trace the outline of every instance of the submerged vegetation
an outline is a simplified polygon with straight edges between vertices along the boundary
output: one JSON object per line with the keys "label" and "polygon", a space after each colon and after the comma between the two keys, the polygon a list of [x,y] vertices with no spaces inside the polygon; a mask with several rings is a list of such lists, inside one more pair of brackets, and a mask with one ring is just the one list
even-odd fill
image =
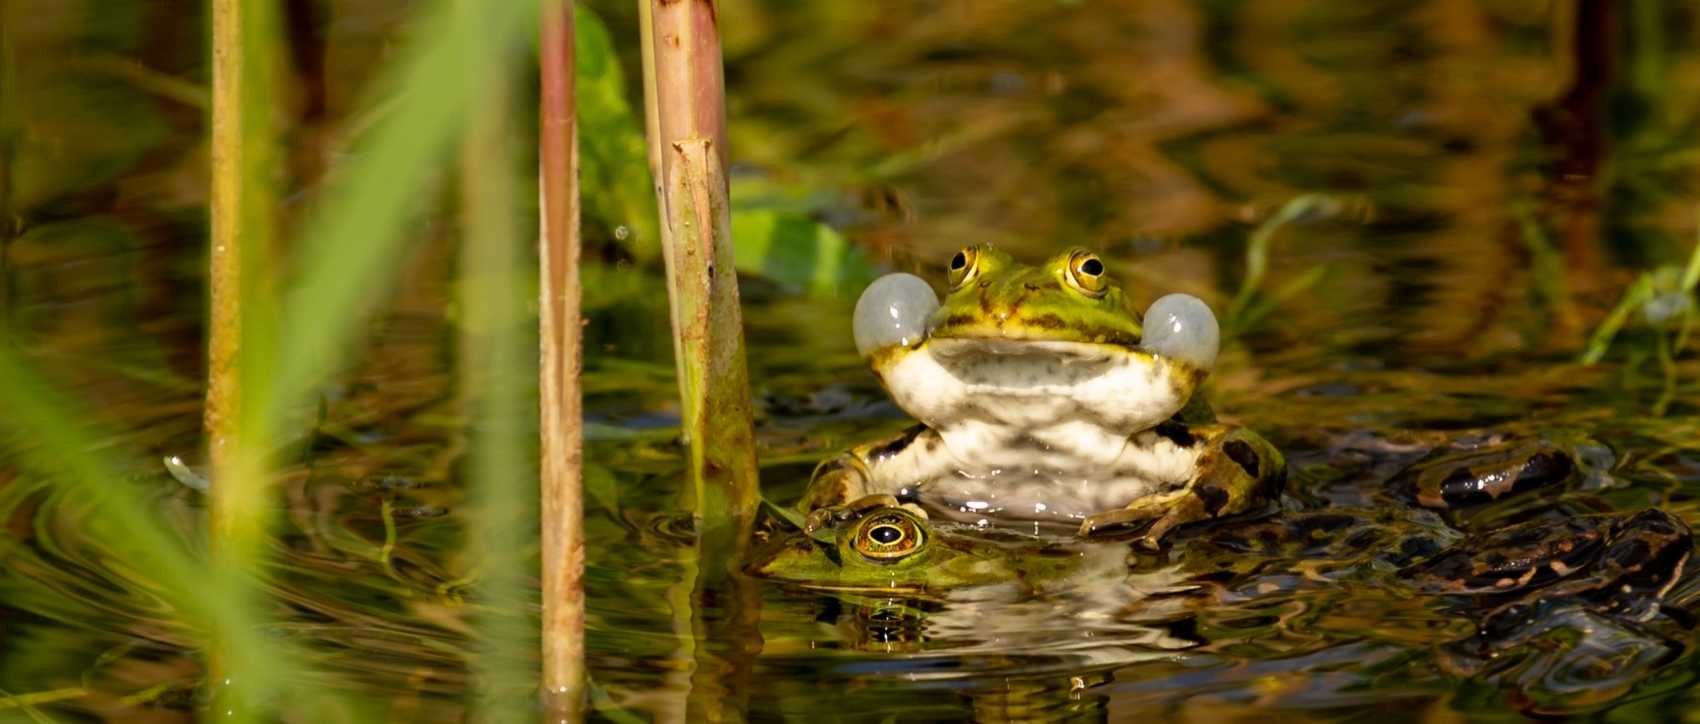
{"label": "submerged vegetation", "polygon": [[[638,2],[483,3],[27,0],[0,4],[0,509],[8,523],[0,603],[12,664],[0,665],[0,714],[37,720],[213,717],[355,721],[535,718],[539,688],[552,714],[632,719],[819,718],[825,691],[872,716],[1231,714],[1268,706],[1322,719],[1359,705],[1660,716],[1693,705],[1694,634],[1667,619],[1613,627],[1577,648],[1562,623],[1600,621],[1569,608],[1492,657],[1467,648],[1474,608],[1432,605],[1389,586],[1389,549],[1454,544],[1457,514],[1401,508],[1395,471],[1483,461],[1519,440],[1557,441],[1579,470],[1539,514],[1498,501],[1473,514],[1481,527],[1652,508],[1700,521],[1700,359],[1695,350],[1700,149],[1700,14],[1674,3],[1417,3],[1400,8],[1304,3],[671,3],[662,38],[715,12],[727,108],[700,109],[702,81],[645,79],[706,69],[653,51]],[[736,573],[750,539],[799,522],[790,509],[820,459],[908,424],[856,358],[850,303],[882,271],[914,271],[936,285],[951,251],[988,242],[1030,261],[1078,244],[1101,252],[1139,310],[1170,291],[1201,297],[1223,318],[1223,352],[1208,387],[1221,415],[1264,432],[1291,462],[1282,535],[1336,527],[1347,532],[1249,556],[1236,539],[1190,540],[1187,555],[1231,562],[1248,583],[1203,608],[1164,607],[1165,559],[1109,560],[1092,583],[907,596],[765,583]],[[537,499],[540,472],[584,481],[578,540]],[[695,293],[713,334],[675,346],[665,332]],[[543,144],[572,99],[577,158]],[[1700,603],[1700,584],[1687,575],[1659,592],[1675,611]],[[553,230],[582,229],[540,267],[530,240]],[[577,163],[583,226],[559,194]],[[550,98],[548,88],[571,48],[571,93]],[[567,598],[582,564],[583,609]],[[232,368],[240,388],[206,390]],[[572,43],[548,32],[568,16]]]}

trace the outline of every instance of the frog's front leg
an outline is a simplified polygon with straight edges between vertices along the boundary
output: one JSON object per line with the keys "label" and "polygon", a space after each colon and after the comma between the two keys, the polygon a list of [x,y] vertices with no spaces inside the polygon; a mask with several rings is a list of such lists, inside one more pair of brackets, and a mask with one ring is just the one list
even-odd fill
{"label": "frog's front leg", "polygon": [[1177,487],[1167,491],[1142,497],[1123,508],[1087,516],[1080,527],[1079,535],[1086,537],[1106,535],[1122,531],[1142,522],[1152,521],[1139,540],[1142,546],[1155,550],[1163,536],[1179,525],[1243,513],[1276,498],[1286,473],[1285,462],[1279,451],[1254,432],[1241,428],[1215,424],[1186,427],[1177,422],[1168,422],[1157,432],[1178,447],[1197,451],[1193,474]]}
{"label": "frog's front leg", "polygon": [[817,467],[799,505],[810,531],[853,517],[873,508],[901,506],[925,518],[926,514],[921,508],[898,497],[906,485],[929,479],[949,466],[939,434],[923,425],[916,425],[889,439],[859,446]]}

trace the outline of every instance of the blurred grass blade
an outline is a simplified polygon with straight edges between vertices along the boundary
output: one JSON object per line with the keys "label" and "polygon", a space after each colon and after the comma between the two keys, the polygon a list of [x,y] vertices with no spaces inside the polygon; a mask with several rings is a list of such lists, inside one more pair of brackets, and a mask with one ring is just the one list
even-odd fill
{"label": "blurred grass blade", "polygon": [[6,442],[28,470],[74,492],[77,500],[92,511],[86,520],[99,523],[82,531],[112,553],[123,555],[122,565],[158,582],[162,595],[177,608],[185,625],[214,628],[225,635],[229,666],[249,674],[233,682],[242,701],[269,701],[268,690],[295,681],[299,658],[288,645],[260,636],[260,625],[249,610],[236,602],[234,582],[208,575],[201,562],[149,512],[155,508],[123,479],[112,460],[93,453],[105,437],[91,433],[75,421],[89,417],[50,391],[51,385],[29,366],[9,340],[0,343],[0,404],[8,413],[0,417],[0,428],[11,434]]}
{"label": "blurred grass blade", "polygon": [[324,193],[322,205],[305,229],[296,283],[285,296],[282,338],[290,341],[281,351],[270,389],[270,419],[275,422],[287,419],[292,409],[305,402],[312,387],[349,359],[352,342],[368,312],[392,285],[410,237],[404,231],[420,200],[429,197],[429,182],[451,148],[474,101],[474,89],[513,67],[539,12],[537,2],[481,3],[478,22],[457,23],[452,2],[433,3],[415,42],[402,52],[397,71],[379,85],[394,93],[393,109],[355,149],[355,155]]}
{"label": "blurred grass blade", "polygon": [[[355,157],[329,187],[300,244],[296,276],[281,313],[285,339],[266,384],[245,384],[241,409],[258,411],[244,427],[243,465],[255,475],[263,471],[260,443],[283,429],[288,413],[304,403],[313,386],[344,363],[366,312],[384,297],[406,245],[405,225],[456,136],[479,86],[512,66],[535,20],[535,3],[492,3],[479,7],[479,22],[457,22],[449,2],[433,3],[418,34],[382,87],[394,96],[393,109],[357,147]],[[279,703],[271,692],[296,680],[298,656],[274,639],[260,638],[258,622],[242,603],[241,585],[229,570],[209,575],[147,511],[149,507],[122,488],[106,464],[87,453],[94,447],[71,420],[66,408],[9,348],[0,348],[0,402],[7,410],[4,423],[31,442],[22,451],[34,469],[80,492],[108,530],[89,532],[127,555],[126,564],[159,580],[188,623],[209,626],[224,636],[225,666],[244,673],[229,682],[235,699],[262,707]],[[239,521],[231,523],[255,548],[264,540],[263,522]]]}
{"label": "blurred grass blade", "polygon": [[[519,323],[524,315],[512,290],[521,285],[515,209],[514,152],[509,81],[499,75],[478,86],[460,157],[460,184],[464,234],[460,248],[461,304],[467,316],[461,330],[459,383],[468,406],[471,434],[469,495],[474,509],[469,538],[471,558],[478,566],[476,625],[480,640],[473,657],[478,721],[522,721],[530,710],[536,680],[528,613],[531,609],[525,553],[535,547],[535,525],[527,519],[535,474],[524,461],[530,456],[522,441],[523,420],[529,413],[518,384],[532,372],[525,364]],[[480,1],[457,0],[463,24],[481,23]]]}

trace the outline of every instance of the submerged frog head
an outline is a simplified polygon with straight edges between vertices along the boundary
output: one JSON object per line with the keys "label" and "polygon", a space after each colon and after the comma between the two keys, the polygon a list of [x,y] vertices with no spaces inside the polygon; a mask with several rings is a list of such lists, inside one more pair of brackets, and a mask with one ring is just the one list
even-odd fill
{"label": "submerged frog head", "polygon": [[1065,556],[1031,555],[991,542],[937,532],[923,518],[903,508],[880,508],[814,537],[795,529],[760,546],[745,570],[748,574],[820,589],[896,593],[916,595],[962,587],[1055,577],[1073,561]]}
{"label": "submerged frog head", "polygon": [[941,305],[925,282],[910,275],[889,275],[870,286],[856,306],[857,344],[899,406],[945,436],[947,444],[962,457],[971,456],[976,447],[1007,442],[1013,432],[1053,444],[1034,432],[1068,430],[1069,442],[1111,451],[1120,449],[1114,441],[1154,426],[1182,409],[1215,360],[1219,334],[1215,318],[1201,301],[1186,295],[1170,294],[1151,305],[1143,321],[1131,310],[1102,259],[1083,249],[1070,249],[1037,266],[1023,265],[1001,250],[983,245],[962,249],[948,262],[948,294]]}

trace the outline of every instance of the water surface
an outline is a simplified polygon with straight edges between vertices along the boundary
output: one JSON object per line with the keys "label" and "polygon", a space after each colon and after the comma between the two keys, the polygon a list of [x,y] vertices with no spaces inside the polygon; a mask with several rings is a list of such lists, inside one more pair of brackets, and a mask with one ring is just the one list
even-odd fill
{"label": "water surface", "polygon": [[[731,143],[741,188],[790,188],[790,203],[837,228],[879,266],[936,278],[957,246],[990,241],[1033,261],[1074,243],[1098,249],[1139,307],[1176,290],[1206,299],[1232,332],[1208,392],[1224,418],[1259,429],[1290,456],[1289,512],[1389,504],[1379,485],[1407,456],[1398,446],[1490,431],[1583,430],[1614,453],[1601,485],[1552,493],[1556,507],[1627,510],[1654,505],[1700,521],[1700,432],[1692,355],[1661,369],[1642,329],[1599,367],[1573,363],[1588,333],[1640,271],[1685,259],[1695,230],[1696,13],[1675,4],[1493,2],[798,2],[724,1]],[[1624,719],[1674,715],[1693,707],[1693,637],[1680,626],[1642,630],[1563,611],[1558,632],[1486,662],[1458,647],[1474,623],[1404,589],[1366,555],[1271,565],[1203,607],[1151,595],[1164,581],[1111,575],[1061,592],[970,591],[940,602],[834,595],[754,582],[760,620],[691,604],[696,567],[679,493],[684,467],[659,273],[615,233],[632,219],[587,218],[597,275],[586,337],[590,670],[607,706],[662,719],[717,700],[764,719],[1243,717],[1276,710],[1296,720],[1497,718],[1507,712],[1601,712]],[[37,360],[105,426],[154,512],[193,539],[205,498],[168,477],[156,460],[198,449],[205,187],[200,2],[27,1],[8,6],[9,113],[0,142],[8,170],[3,311]],[[467,432],[454,379],[453,216],[423,218],[402,289],[371,328],[357,367],[324,392],[325,421],[284,470],[271,593],[278,634],[308,644],[324,685],[373,701],[393,721],[461,721],[468,707],[472,562],[465,558]],[[88,538],[85,506],[8,467],[0,468],[5,575],[0,575],[0,691],[43,694],[47,712],[96,719],[191,719],[202,674],[190,633],[144,582]],[[816,297],[752,276],[743,287],[766,495],[793,501],[819,458],[907,424],[856,357],[849,330],[854,291]],[[297,209],[340,152],[322,140],[356,108],[365,82],[402,30],[406,2],[319,2],[303,35],[319,65],[290,108]],[[1332,210],[1289,226],[1275,239],[1260,290],[1233,318],[1250,232],[1289,198],[1328,193]],[[593,3],[635,78],[631,3]],[[1387,541],[1437,522],[1414,514],[1387,523]],[[1691,604],[1700,590],[1685,582],[1670,599]],[[701,629],[741,638],[701,644]]]}

